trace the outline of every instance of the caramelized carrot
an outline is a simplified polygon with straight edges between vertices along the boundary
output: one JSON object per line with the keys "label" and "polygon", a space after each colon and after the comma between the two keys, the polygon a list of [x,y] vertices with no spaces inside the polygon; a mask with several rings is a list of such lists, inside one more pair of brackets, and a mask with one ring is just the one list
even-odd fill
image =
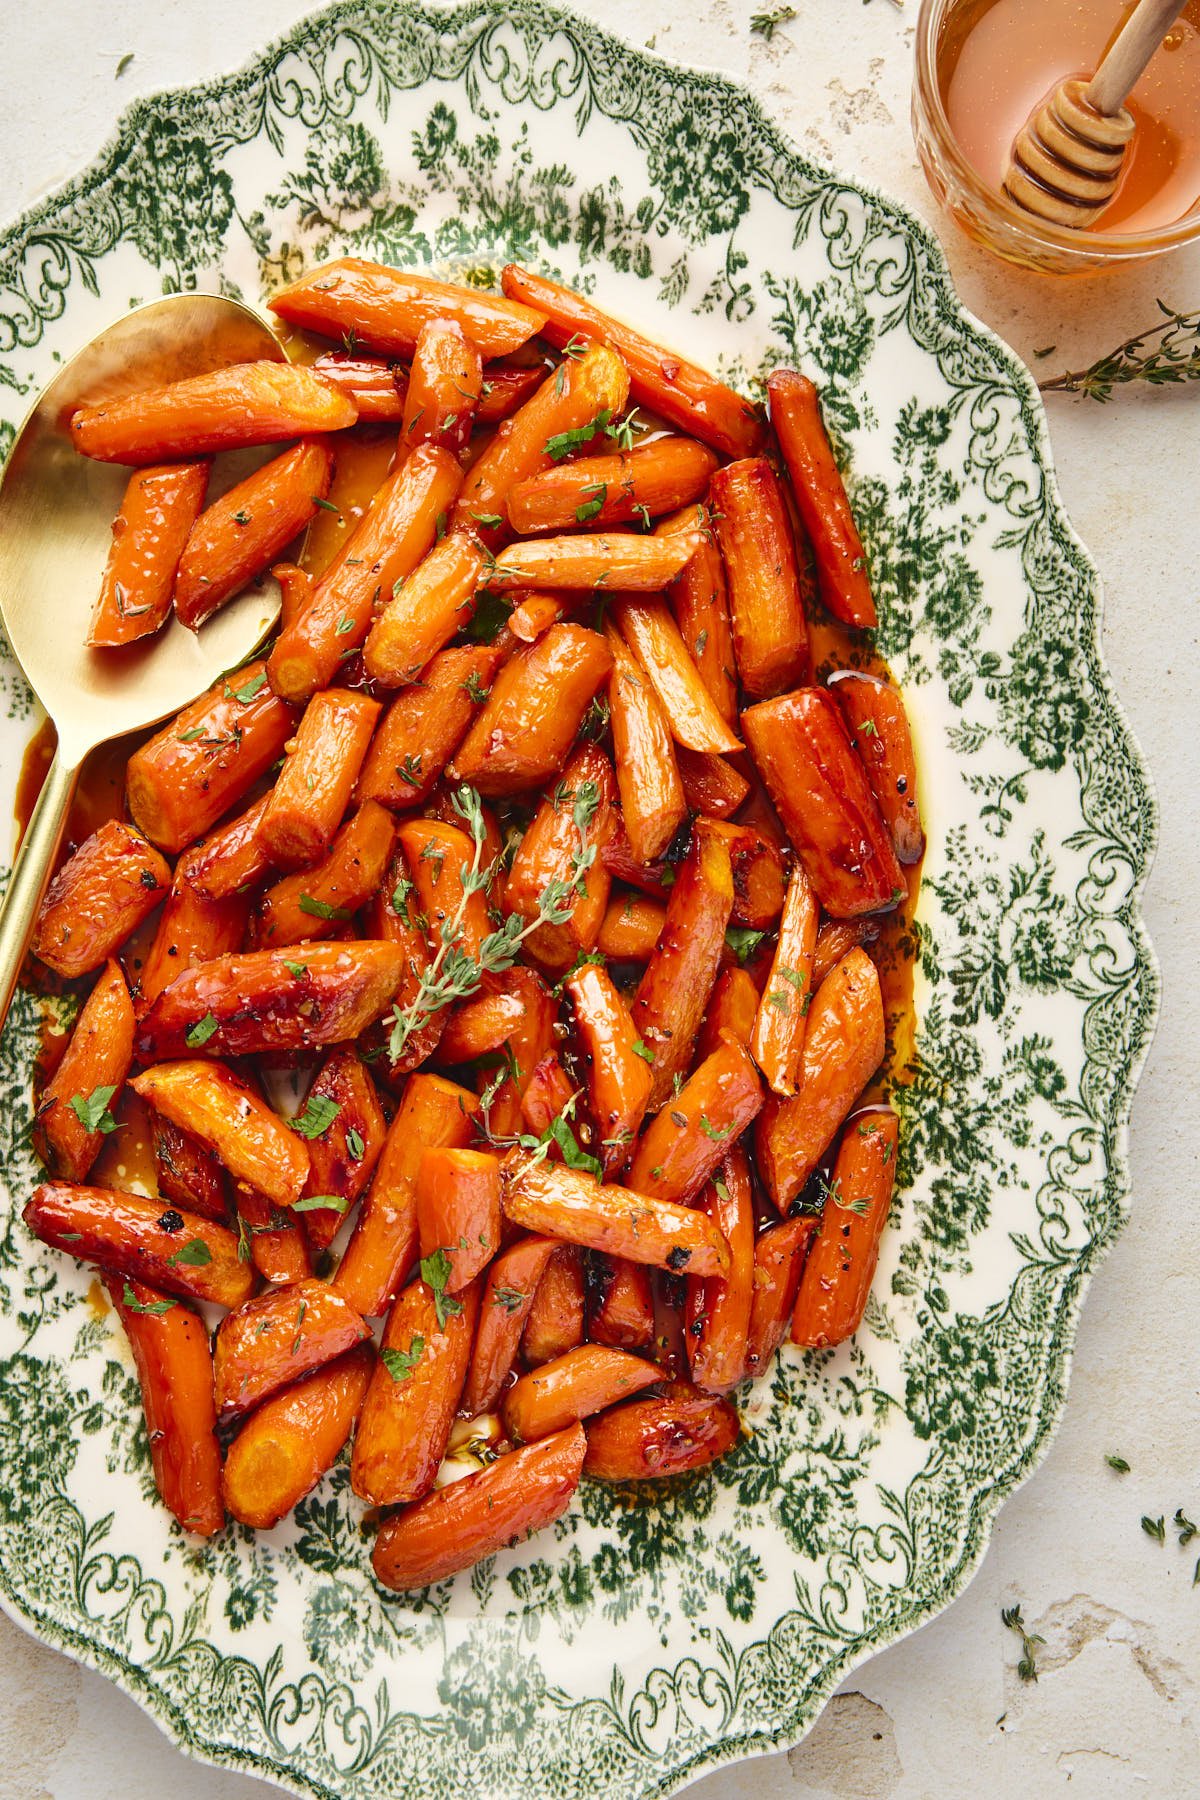
{"label": "caramelized carrot", "polygon": [[710,508],[704,504],[686,507],[658,523],[656,536],[688,535],[697,541],[692,557],[668,589],[668,597],[684,643],[717,710],[727,726],[734,727],[737,720],[737,685],[735,655],[729,613],[724,563],[714,533]]}
{"label": "caramelized carrot", "polygon": [[402,821],[397,835],[404,852],[414,885],[416,910],[427,920],[431,942],[440,945],[442,924],[461,914],[458,942],[465,953],[475,958],[491,929],[485,897],[481,889],[467,886],[474,859],[473,840],[460,828],[423,818]]}
{"label": "caramelized carrot", "polygon": [[156,632],[168,617],[177,568],[203,501],[209,472],[207,462],[141,469],[132,475],[113,526],[113,539],[86,641],[92,647],[122,646]]}
{"label": "caramelized carrot", "polygon": [[662,933],[637,989],[630,1012],[641,1040],[653,1054],[651,1108],[661,1105],[672,1092],[674,1077],[690,1067],[692,1049],[717,973],[734,896],[728,847],[714,826],[703,820],[696,825],[692,846],[671,891]]}
{"label": "caramelized carrot", "polygon": [[718,460],[709,449],[689,437],[659,438],[625,453],[583,457],[572,463],[551,468],[515,484],[508,496],[508,517],[514,531],[522,535],[543,531],[570,529],[580,523],[594,524],[596,530],[640,519],[647,528],[651,519],[695,501],[705,492]]}
{"label": "caramelized carrot", "polygon": [[53,1182],[40,1185],[21,1213],[25,1222],[39,1239],[76,1257],[169,1294],[211,1302],[228,1307],[237,1306],[253,1292],[254,1274],[238,1257],[237,1238],[223,1225],[173,1208],[164,1208],[162,1202],[107,1189]]}
{"label": "caramelized carrot", "polygon": [[752,753],[819,900],[830,915],[843,918],[894,907],[907,891],[888,831],[860,760],[854,754],[837,703],[825,689],[807,688],[750,708],[742,717]]}
{"label": "caramelized carrot", "polygon": [[848,625],[873,629],[877,622],[865,553],[822,419],[817,391],[812,383],[794,370],[780,368],[772,371],[767,383],[771,416],[801,517],[815,554],[821,598],[827,609]]}
{"label": "caramelized carrot", "polygon": [[759,1006],[759,993],[754,981],[745,968],[737,966],[723,968],[713,988],[708,1007],[696,1041],[696,1056],[702,1060],[711,1055],[727,1040],[749,1047]]}
{"label": "caramelized carrot", "polygon": [[863,671],[840,671],[830,679],[829,688],[840,707],[855,749],[863,762],[869,782],[892,837],[893,846],[900,863],[910,865],[920,861],[926,844],[918,803],[916,771],[911,735],[903,698],[895,686]]}
{"label": "caramelized carrot", "polygon": [[269,801],[269,795],[265,795],[247,810],[196,845],[188,855],[186,873],[187,881],[199,897],[209,900],[222,900],[254,886],[271,872],[272,867],[257,837],[257,829]]}
{"label": "caramelized carrot", "polygon": [[197,457],[220,451],[259,445],[313,433],[341,430],[355,423],[357,413],[352,401],[312,370],[281,362],[265,361],[239,364],[197,375],[164,387],[78,409],[70,419],[71,438],[78,452],[98,460],[141,465]]}
{"label": "caramelized carrot", "polygon": [[621,633],[656,692],[677,742],[693,751],[719,755],[737,752],[743,746],[726,724],[704,684],[667,604],[658,596],[618,596],[612,614]]}
{"label": "caramelized carrot", "polygon": [[518,1444],[544,1438],[602,1410],[662,1378],[657,1366],[622,1350],[592,1344],[579,1346],[520,1378],[505,1394],[501,1413],[510,1440]]}
{"label": "caramelized carrot", "polygon": [[496,675],[489,696],[447,771],[452,780],[471,784],[486,796],[510,794],[543,784],[559,771],[591,701],[611,666],[611,654],[602,637],[580,625],[555,625],[534,643],[517,651]]}
{"label": "caramelized carrot", "polygon": [[681,746],[675,752],[687,807],[692,813],[723,820],[731,817],[745,801],[751,785],[725,757],[688,750]]}
{"label": "caramelized carrot", "polygon": [[308,1244],[315,1252],[325,1249],[336,1235],[344,1217],[367,1186],[383,1150],[387,1127],[371,1077],[353,1049],[341,1046],[324,1061],[309,1088],[304,1113],[312,1122],[308,1139],[309,1176],[300,1202]]}
{"label": "caramelized carrot", "polygon": [[[394,944],[403,955],[402,976],[393,996],[394,1007],[405,1013],[415,1005],[432,959],[429,943],[416,900],[409,897],[415,892],[403,846],[397,843],[381,886],[363,910],[363,925],[367,935]],[[437,1048],[447,1021],[446,1009],[434,1011],[411,1032],[396,1058],[390,1054],[391,1026],[383,1020],[371,1031],[361,1049],[362,1056],[371,1062],[379,1078],[392,1085],[428,1060]]]}
{"label": "caramelized carrot", "polygon": [[796,1097],[769,1100],[759,1119],[756,1136],[758,1167],[769,1193],[781,1212],[787,1211],[808,1180],[861,1091],[882,1060],[885,1042],[885,1026],[879,977],[874,965],[861,949],[853,948],[816,991],[810,1011]]}
{"label": "caramelized carrot", "polygon": [[488,645],[447,648],[434,656],[423,670],[421,680],[403,689],[390,705],[376,731],[362,767],[357,791],[360,799],[374,799],[396,811],[410,810],[425,801],[487,698],[501,654]]}
{"label": "caramelized carrot", "polygon": [[754,407],[711,375],[608,316],[586,298],[550,280],[511,264],[501,274],[505,294],[529,304],[546,316],[540,332],[560,348],[579,338],[612,346],[629,370],[631,394],[638,404],[649,407],[676,428],[698,438],[728,457],[752,455],[760,448],[764,435],[761,421]]}
{"label": "caramelized carrot", "polygon": [[144,837],[119,821],[109,820],[83,842],[55,875],[41,903],[31,943],[32,953],[60,975],[73,979],[101,966],[154,909],[170,886],[170,870],[164,859]]}
{"label": "caramelized carrot", "polygon": [[507,975],[499,975],[483,990],[449,1010],[440,1044],[440,1059],[449,1064],[466,1063],[494,1053],[505,1044],[524,1016],[525,1002],[522,992],[508,981]]}
{"label": "caramelized carrot", "polygon": [[440,541],[383,604],[364,646],[364,661],[369,678],[383,686],[403,686],[416,681],[432,658],[473,617],[475,592],[481,581],[485,557],[477,540],[457,531]]}
{"label": "caramelized carrot", "polygon": [[787,1098],[796,1092],[812,994],[812,964],[817,935],[819,907],[803,867],[796,866],[790,878],[769,975],[757,1013],[750,1048],[772,1091]]}
{"label": "caramelized carrot", "polygon": [[766,1370],[787,1335],[807,1251],[818,1221],[811,1214],[783,1220],[762,1232],[755,1243],[753,1295],[745,1361],[745,1375],[752,1380]]}
{"label": "caramelized carrot", "polygon": [[464,1415],[471,1418],[493,1409],[515,1361],[520,1341],[539,1284],[556,1244],[550,1238],[525,1236],[495,1257],[488,1270],[479,1310],[479,1322],[461,1408]]}
{"label": "caramelized carrot", "polygon": [[879,926],[876,920],[861,917],[854,920],[825,920],[820,927],[814,951],[812,979],[812,988],[814,992],[848,952],[859,945],[869,948],[879,937]]}
{"label": "caramelized carrot", "polygon": [[130,814],[145,835],[167,852],[177,852],[201,836],[271,767],[294,728],[294,713],[266,686],[265,665],[258,661],[217,682],[133,754],[126,769],[126,796]]}
{"label": "caramelized carrot", "polygon": [[740,1427],[736,1410],[719,1395],[703,1394],[684,1382],[673,1383],[661,1397],[642,1397],[610,1411],[589,1423],[584,1471],[595,1480],[618,1481],[665,1478],[702,1468],[726,1454],[736,1443]]}
{"label": "caramelized carrot", "polygon": [[211,1149],[162,1115],[150,1110],[149,1121],[157,1189],[163,1198],[218,1222],[226,1222],[229,1215],[228,1179],[225,1169]]}
{"label": "caramelized carrot", "polygon": [[686,1279],[666,1271],[654,1270],[650,1275],[654,1318],[653,1357],[667,1379],[678,1381],[687,1375],[688,1367],[684,1329],[684,1309],[686,1298]]}
{"label": "caramelized carrot", "polygon": [[597,947],[602,954],[614,961],[647,961],[651,956],[661,934],[666,917],[666,905],[625,890],[611,898],[598,934]]}
{"label": "caramelized carrot", "polygon": [[514,607],[507,621],[508,632],[521,643],[532,643],[554,624],[570,616],[582,604],[578,593],[559,595],[547,593],[528,593]]}
{"label": "caramelized carrot", "polygon": [[377,891],[392,852],[395,830],[391,816],[374,801],[366,801],[338,832],[328,855],[318,863],[287,876],[263,894],[254,917],[255,940],[259,946],[287,945],[329,937],[339,923],[347,920]]}
{"label": "caramelized carrot", "polygon": [[214,1348],[214,1392],[222,1425],[244,1416],[271,1395],[368,1339],[371,1334],[359,1315],[324,1282],[310,1279],[251,1299],[223,1319],[217,1331]]}
{"label": "caramelized carrot", "polygon": [[543,359],[525,367],[515,358],[511,363],[498,360],[485,364],[479,402],[474,423],[479,426],[494,425],[506,420],[524,404],[545,379],[548,369]]}
{"label": "caramelized carrot", "polygon": [[600,1157],[605,1178],[617,1176],[627,1165],[649,1100],[653,1079],[651,1071],[652,1053],[640,1042],[627,1006],[603,968],[589,963],[569,975],[563,985],[574,1009],[577,1032],[586,1068],[589,1103],[601,1135]]}
{"label": "caramelized carrot", "polygon": [[578,1245],[559,1243],[548,1260],[529,1307],[521,1339],[521,1354],[527,1366],[536,1367],[550,1361],[582,1343],[585,1329],[585,1285],[583,1252]]}
{"label": "caramelized carrot", "polygon": [[289,699],[301,702],[332,681],[345,655],[360,647],[367,635],[377,604],[414,570],[433,545],[439,520],[451,505],[461,483],[461,468],[447,450],[422,445],[385,481],[374,500],[323,573],[301,614],[280,632],[267,664],[272,690]]}
{"label": "caramelized carrot", "polygon": [[365,1343],[307,1375],[288,1390],[267,1400],[244,1425],[229,1450],[221,1480],[225,1506],[235,1519],[256,1529],[271,1529],[306,1495],[337,1460],[361,1408],[375,1361],[372,1347]]}
{"label": "caramelized carrot", "polygon": [[321,264],[273,296],[268,305],[288,324],[341,340],[351,333],[356,344],[385,355],[410,356],[415,350],[423,327],[433,320],[454,320],[486,358],[509,355],[540,331],[544,320],[540,312],[496,294],[436,280],[424,274],[404,272],[382,264],[348,257]]}
{"label": "caramelized carrot", "polygon": [[198,1060],[158,1063],[134,1078],[130,1086],[152,1107],[213,1150],[234,1178],[246,1182],[279,1206],[291,1206],[299,1198],[309,1171],[309,1158],[304,1142],[231,1070],[219,1063]]}
{"label": "caramelized carrot", "polygon": [[235,1205],[238,1216],[239,1254],[247,1256],[264,1281],[275,1287],[282,1287],[308,1280],[312,1273],[307,1244],[299,1218],[279,1208],[248,1185],[235,1183]]}
{"label": "caramelized carrot", "polygon": [[197,1313],[140,1282],[109,1275],[104,1279],[108,1294],[124,1328],[138,1373],[155,1484],[163,1502],[186,1531],[205,1537],[214,1535],[226,1523],[221,1494],[221,1461],[215,1431],[211,1354],[207,1329]]}
{"label": "caramelized carrot", "polygon": [[714,524],[727,572],[731,622],[741,686],[754,697],[772,695],[811,679],[812,666],[800,578],[786,510],[775,474],[764,457],[730,464],[715,474],[710,488]]}
{"label": "caramelized carrot", "polygon": [[110,958],[79,1013],[67,1048],[37,1107],[33,1128],[34,1149],[52,1175],[69,1181],[83,1182],[100,1152],[107,1133],[114,1129],[111,1104],[123,1086],[132,1060],[134,1011],[120,966]]}
{"label": "caramelized carrot", "polygon": [[[512,1135],[520,1128],[522,1100],[538,1064],[555,1048],[556,1003],[545,983],[533,970],[518,963],[504,977],[505,986],[520,998],[521,1013],[510,1030],[503,1059],[507,1073],[489,1103],[490,1128],[496,1136]],[[494,1087],[494,1076],[482,1070],[478,1078],[481,1086]]]}
{"label": "caramelized carrot", "polygon": [[466,1148],[426,1148],[417,1169],[416,1206],[419,1243],[422,1261],[441,1252],[449,1266],[443,1283],[447,1293],[460,1293],[491,1260],[500,1245],[500,1185],[499,1160],[494,1156]]}
{"label": "caramelized carrot", "polygon": [[645,1267],[622,1258],[613,1258],[593,1253],[588,1260],[588,1338],[595,1343],[626,1350],[650,1350],[654,1340],[654,1313],[652,1289],[652,1272]]}
{"label": "caramelized carrot", "polygon": [[780,917],[786,893],[785,865],[782,853],[769,836],[752,824],[714,822],[710,826],[713,833],[723,839],[729,850],[734,896],[731,918],[735,923],[759,930],[769,927]]}
{"label": "caramelized carrot", "polygon": [[311,598],[315,583],[313,576],[307,570],[293,563],[278,563],[271,571],[280,588],[280,603],[279,626],[281,630],[288,630]]}
{"label": "caramelized carrot", "polygon": [[410,370],[401,435],[401,446],[405,452],[423,443],[433,443],[459,456],[468,445],[482,386],[482,364],[479,350],[456,320],[444,318],[426,320],[419,333]]}
{"label": "caramelized carrot", "polygon": [[402,1504],[420,1499],[432,1486],[446,1447],[467,1371],[479,1302],[478,1283],[465,1288],[457,1299],[436,1294],[419,1278],[402,1292],[389,1311],[380,1358],[372,1377],[360,1418],[351,1461],[351,1482],[355,1494],[376,1505]]}
{"label": "caramelized carrot", "polygon": [[629,1174],[630,1183],[641,1192],[670,1201],[691,1202],[762,1108],[763,1094],[758,1072],[746,1048],[727,1039],[703,1063],[660,1111],[640,1139]]}
{"label": "caramelized carrot", "polygon": [[[540,966],[558,975],[571,966],[581,952],[593,949],[608,900],[611,880],[596,851],[609,835],[617,791],[611,764],[599,747],[586,743],[572,757],[550,795],[543,799],[516,852],[504,888],[504,910],[531,921],[539,915],[539,900],[551,883],[583,884],[563,905],[570,907],[569,916],[557,923],[543,923],[524,940],[524,953]],[[593,859],[583,867],[585,837]]]}
{"label": "caramelized carrot", "polygon": [[894,1183],[899,1124],[896,1113],[886,1106],[852,1116],[842,1138],[819,1227],[805,1266],[792,1320],[791,1341],[815,1349],[839,1344],[855,1333],[861,1323],[878,1258],[880,1238],[887,1223]]}
{"label": "caramelized carrot", "polygon": [[208,507],[190,528],[175,577],[173,606],[182,623],[194,630],[266,569],[307,524],[328,492],[334,457],[328,445],[319,441],[297,444],[249,476]]}
{"label": "caramelized carrot", "polygon": [[692,1379],[699,1389],[726,1394],[745,1376],[748,1338],[755,1279],[754,1208],[749,1167],[740,1143],[727,1155],[721,1173],[705,1188],[700,1205],[730,1245],[731,1267],[727,1277],[689,1280],[686,1340]]}
{"label": "caramelized carrot", "polygon": [[[522,1119],[527,1130],[539,1138],[544,1137],[575,1099],[579,1090],[574,1087],[557,1055],[552,1052],[541,1058],[535,1066],[520,1098]],[[590,1126],[577,1126],[576,1135],[586,1146],[589,1142]],[[561,1157],[561,1146],[554,1140],[550,1150],[551,1157]]]}
{"label": "caramelized carrot", "polygon": [[720,1233],[700,1214],[687,1207],[614,1186],[603,1186],[588,1174],[546,1161],[534,1164],[516,1156],[501,1168],[504,1215],[524,1228],[649,1265],[700,1274],[725,1274],[729,1265],[729,1250]]}
{"label": "caramelized carrot", "polygon": [[335,833],[341,824],[380,711],[379,705],[362,693],[332,688],[314,696],[306,707],[280,773],[257,827],[257,836],[272,866],[291,870],[314,863],[327,853]]}
{"label": "caramelized carrot", "polygon": [[669,538],[644,537],[633,533],[581,534],[571,536],[525,540],[502,551],[488,570],[488,585],[493,591],[504,592],[514,588],[543,587],[593,591],[657,591],[677,576],[693,554],[695,543],[691,537]]}
{"label": "caramelized carrot", "polygon": [[587,1441],[579,1425],[499,1457],[488,1466],[441,1489],[404,1512],[384,1521],[371,1558],[377,1579],[387,1589],[400,1592],[429,1586],[555,1522],[566,1510],[578,1484]]}
{"label": "caramelized carrot", "polygon": [[648,862],[663,853],[688,813],[667,717],[655,690],[617,631],[608,625],[605,636],[613,664],[609,682],[609,700],[617,778],[624,824],[632,853],[638,862]]}
{"label": "caramelized carrot", "polygon": [[322,353],[311,364],[314,371],[346,394],[356,406],[359,423],[400,423],[403,417],[407,382],[402,365],[398,362],[353,355],[343,350]]}
{"label": "caramelized carrot", "polygon": [[249,897],[237,894],[221,900],[209,900],[199,895],[190,882],[190,858],[184,855],[177,866],[171,890],[162,909],[153,942],[142,963],[138,985],[138,1003],[141,1010],[151,1005],[161,992],[184,971],[219,956],[241,949],[250,909]]}

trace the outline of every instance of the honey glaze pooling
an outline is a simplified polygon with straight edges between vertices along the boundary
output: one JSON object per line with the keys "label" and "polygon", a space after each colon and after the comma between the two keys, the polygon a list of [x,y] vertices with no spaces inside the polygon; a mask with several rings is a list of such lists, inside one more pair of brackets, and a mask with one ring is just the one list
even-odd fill
{"label": "honey glaze pooling", "polygon": [[[950,9],[937,49],[937,79],[952,133],[964,156],[992,191],[1000,191],[1015,135],[1065,77],[1092,75],[1133,7],[1134,0],[967,0]],[[1100,232],[1133,233],[1177,223],[1200,205],[1200,0],[1192,0],[1137,84],[1127,103],[1136,127],[1113,200],[1090,229]]]}

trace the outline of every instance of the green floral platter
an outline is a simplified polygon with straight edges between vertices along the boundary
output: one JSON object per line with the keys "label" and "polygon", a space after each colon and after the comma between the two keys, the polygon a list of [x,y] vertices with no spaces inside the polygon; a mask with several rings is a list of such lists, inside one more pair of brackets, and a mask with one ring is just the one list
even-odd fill
{"label": "green floral platter", "polygon": [[[1124,1136],[1133,1087],[1153,1029],[1159,979],[1137,908],[1156,833],[1151,787],[1100,660],[1098,579],[1062,513],[1035,387],[1012,353],[962,310],[931,235],[897,205],[804,159],[741,87],[714,74],[682,71],[533,0],[427,7],[394,0],[343,0],[221,82],[138,101],[93,167],[0,234],[0,449],[36,387],[109,317],[163,289],[214,288],[256,301],[315,261],[345,250],[487,284],[510,257],[576,281],[607,305],[742,383],[787,360],[814,374],[845,456],[881,609],[881,647],[911,697],[932,837],[918,919],[918,1044],[902,1087],[903,1151],[894,1216],[864,1329],[837,1353],[786,1352],[743,1401],[746,1432],[729,1458],[698,1477],[631,1496],[587,1483],[555,1530],[417,1596],[386,1596],[373,1584],[360,1511],[340,1466],[275,1532],[189,1543],[154,1498],[133,1369],[115,1326],[88,1304],[89,1275],[30,1239],[18,1211],[38,1173],[28,1137],[36,1004],[22,991],[0,1047],[0,1158],[9,1200],[0,1236],[0,1601],[39,1637],[111,1676],[189,1753],[328,1800],[446,1800],[452,1795],[627,1800],[672,1792],[704,1770],[797,1742],[854,1664],[933,1617],[971,1578],[998,1506],[1044,1455],[1064,1401],[1073,1333],[1087,1277],[1118,1232],[1129,1202]],[[6,661],[3,771],[10,798],[33,702]]]}

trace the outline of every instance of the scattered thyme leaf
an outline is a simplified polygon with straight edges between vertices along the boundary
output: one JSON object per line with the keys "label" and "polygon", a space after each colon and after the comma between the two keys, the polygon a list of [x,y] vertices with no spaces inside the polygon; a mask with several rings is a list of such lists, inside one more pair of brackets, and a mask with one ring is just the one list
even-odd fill
{"label": "scattered thyme leaf", "polygon": [[108,1106],[116,1091],[116,1085],[96,1087],[86,1098],[81,1094],[72,1095],[68,1104],[85,1130],[92,1133],[98,1132],[106,1136],[119,1128]]}
{"label": "scattered thyme leaf", "polygon": [[187,1032],[185,1041],[189,1047],[201,1047],[207,1043],[219,1028],[219,1021],[211,1011],[198,1020]]}
{"label": "scattered thyme leaf", "polygon": [[169,1298],[164,1298],[154,1302],[143,1303],[138,1300],[130,1285],[127,1281],[123,1286],[122,1304],[134,1313],[155,1316],[160,1316],[175,1308],[178,1302]]}
{"label": "scattered thyme leaf", "polygon": [[1022,1681],[1036,1683],[1038,1679],[1035,1654],[1036,1647],[1045,1644],[1044,1637],[1028,1633],[1021,1614],[1021,1606],[1016,1606],[1001,1610],[1002,1623],[1020,1637],[1023,1654],[1017,1666],[1017,1673]]}

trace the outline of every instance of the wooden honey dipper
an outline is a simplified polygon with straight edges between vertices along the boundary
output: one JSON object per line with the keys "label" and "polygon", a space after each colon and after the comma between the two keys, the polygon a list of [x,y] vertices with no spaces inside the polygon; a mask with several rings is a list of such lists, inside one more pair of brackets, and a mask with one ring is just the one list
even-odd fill
{"label": "wooden honey dipper", "polygon": [[1002,187],[1014,204],[1038,219],[1062,226],[1082,228],[1091,224],[1105,208],[1115,192],[1127,146],[1136,126],[1124,102],[1188,0],[1140,0],[1090,80],[1065,79],[1018,133]]}

